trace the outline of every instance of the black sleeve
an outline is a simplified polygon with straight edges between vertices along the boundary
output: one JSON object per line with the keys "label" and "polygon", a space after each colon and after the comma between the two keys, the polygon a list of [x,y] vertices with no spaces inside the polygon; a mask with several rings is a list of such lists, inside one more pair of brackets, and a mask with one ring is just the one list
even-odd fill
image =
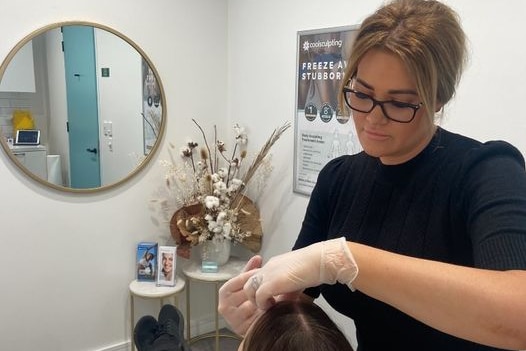
{"label": "black sleeve", "polygon": [[474,263],[476,267],[500,270],[521,269],[526,269],[526,175],[523,157],[517,149],[505,142],[496,141],[486,143],[471,152],[465,163],[465,179],[462,183],[464,198],[463,202],[466,216],[467,229],[473,244]]}
{"label": "black sleeve", "polygon": [[[329,201],[337,189],[334,185],[338,183],[335,179],[342,164],[344,162],[345,156],[330,161],[320,172],[315,186],[311,194],[299,235],[293,247],[293,250],[305,247],[314,243],[326,240],[332,211],[333,201]],[[318,297],[320,292],[318,287],[305,289],[304,293],[314,298]]]}

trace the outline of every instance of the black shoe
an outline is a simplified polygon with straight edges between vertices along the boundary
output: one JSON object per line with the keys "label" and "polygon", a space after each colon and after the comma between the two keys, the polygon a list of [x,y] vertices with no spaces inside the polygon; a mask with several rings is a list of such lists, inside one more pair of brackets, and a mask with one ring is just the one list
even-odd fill
{"label": "black shoe", "polygon": [[158,329],[154,339],[148,351],[188,351],[190,350],[184,338],[184,319],[181,312],[174,306],[167,304],[162,307],[158,319]]}
{"label": "black shoe", "polygon": [[175,325],[177,329],[177,333],[184,341],[184,318],[180,310],[173,305],[169,304],[165,304],[161,309],[159,313],[158,320],[159,325],[163,324],[171,320]]}
{"label": "black shoe", "polygon": [[138,351],[148,351],[150,346],[154,339],[158,330],[158,323],[153,316],[142,316],[138,321],[134,329],[134,341]]}

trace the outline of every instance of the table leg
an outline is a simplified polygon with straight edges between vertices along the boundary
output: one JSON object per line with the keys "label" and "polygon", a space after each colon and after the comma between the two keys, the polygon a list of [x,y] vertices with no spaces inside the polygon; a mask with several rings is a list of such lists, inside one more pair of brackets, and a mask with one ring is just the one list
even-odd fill
{"label": "table leg", "polygon": [[219,297],[218,296],[219,285],[216,281],[215,286],[215,334],[216,332],[215,341],[215,351],[219,351],[219,323],[218,302]]}
{"label": "table leg", "polygon": [[191,340],[190,324],[191,320],[190,313],[190,281],[189,279],[186,285],[186,320],[187,336],[187,340],[189,344]]}
{"label": "table leg", "polygon": [[131,351],[135,351],[134,336],[134,299],[133,294],[130,294],[130,331],[131,347]]}

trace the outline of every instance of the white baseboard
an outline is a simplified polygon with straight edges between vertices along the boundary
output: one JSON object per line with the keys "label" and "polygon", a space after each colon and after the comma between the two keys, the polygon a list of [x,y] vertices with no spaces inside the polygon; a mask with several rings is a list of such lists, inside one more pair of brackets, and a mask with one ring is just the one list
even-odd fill
{"label": "white baseboard", "polygon": [[117,344],[111,345],[94,351],[129,351],[131,347],[130,341],[126,341]]}

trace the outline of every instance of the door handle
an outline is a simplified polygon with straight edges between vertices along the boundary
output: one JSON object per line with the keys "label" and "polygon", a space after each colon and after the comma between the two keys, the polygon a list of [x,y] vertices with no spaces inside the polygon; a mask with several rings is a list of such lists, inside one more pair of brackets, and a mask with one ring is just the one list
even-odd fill
{"label": "door handle", "polygon": [[92,153],[97,154],[97,148],[87,148],[86,151]]}

